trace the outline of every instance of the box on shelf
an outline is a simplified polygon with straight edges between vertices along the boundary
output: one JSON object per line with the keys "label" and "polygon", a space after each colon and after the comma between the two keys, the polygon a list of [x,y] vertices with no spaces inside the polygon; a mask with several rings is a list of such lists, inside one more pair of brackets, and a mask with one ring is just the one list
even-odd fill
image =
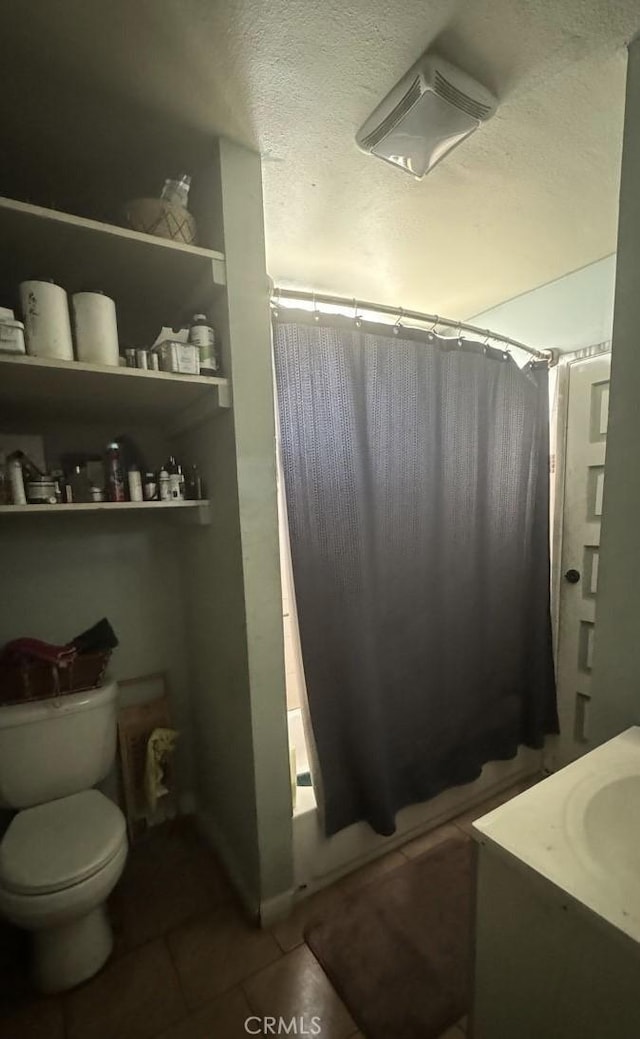
{"label": "box on shelf", "polygon": [[155,345],[151,351],[158,355],[160,371],[196,375],[200,374],[200,360],[198,346],[176,340],[169,339]]}
{"label": "box on shelf", "polygon": [[24,325],[21,321],[16,321],[13,310],[4,307],[0,307],[0,353],[24,355],[26,353],[24,333]]}

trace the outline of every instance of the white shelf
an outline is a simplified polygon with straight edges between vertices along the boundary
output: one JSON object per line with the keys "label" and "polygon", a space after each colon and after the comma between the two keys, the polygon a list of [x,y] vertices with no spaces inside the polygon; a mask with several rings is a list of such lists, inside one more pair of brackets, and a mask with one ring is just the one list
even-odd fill
{"label": "white shelf", "polygon": [[204,524],[210,522],[210,500],[189,501],[151,502],[106,502],[46,504],[0,505],[0,516],[32,516],[71,515],[104,513],[145,513],[162,514],[179,512],[193,517],[197,523]]}
{"label": "white shelf", "polygon": [[89,419],[107,418],[115,423],[140,423],[162,421],[169,432],[178,432],[216,412],[220,408],[231,407],[230,382],[224,378],[183,375],[122,367],[94,365],[71,361],[55,361],[43,358],[0,354],[0,407],[4,413],[36,419],[51,417]]}
{"label": "white shelf", "polygon": [[[0,292],[2,305],[16,305],[18,285],[21,281],[39,277],[51,277],[69,293],[91,288],[102,290],[116,301],[119,323],[130,337],[144,331],[147,338],[133,345],[151,344],[153,332],[208,306],[213,291],[226,283],[225,255],[212,250],[180,243],[0,196]],[[146,322],[139,327],[138,319],[144,313]]]}
{"label": "white shelf", "polygon": [[[125,271],[121,275],[129,282],[150,265],[157,270],[146,274],[155,282],[157,271],[179,264],[191,269],[191,282],[198,271],[210,274],[216,284],[223,286],[226,282],[225,257],[222,253],[195,245],[189,245],[152,235],[0,196],[0,228],[5,239],[3,252],[12,253],[15,245],[14,237],[21,239],[20,252],[31,246],[38,250],[38,261],[47,267],[47,259],[53,259],[57,264],[66,265],[71,279],[97,276],[103,267],[106,276],[115,274],[114,263],[139,264],[139,270]],[[32,265],[35,257],[31,249],[30,261]],[[29,278],[36,274],[32,269]]]}

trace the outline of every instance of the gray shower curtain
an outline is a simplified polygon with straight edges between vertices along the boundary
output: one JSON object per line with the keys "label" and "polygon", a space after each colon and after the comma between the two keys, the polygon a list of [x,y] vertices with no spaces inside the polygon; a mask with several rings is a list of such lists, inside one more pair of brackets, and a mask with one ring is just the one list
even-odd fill
{"label": "gray shower curtain", "polygon": [[365,322],[357,330],[352,319],[331,319],[320,324],[297,314],[276,319],[274,345],[282,452],[294,577],[309,707],[324,789],[326,833],[330,835],[361,819],[383,835],[394,833],[396,812],[408,804],[426,800],[446,788],[476,779],[486,761],[514,757],[519,744],[540,748],[547,733],[558,732],[549,605],[547,366],[533,363],[521,371],[509,355],[472,343],[459,344],[402,328],[397,336]]}

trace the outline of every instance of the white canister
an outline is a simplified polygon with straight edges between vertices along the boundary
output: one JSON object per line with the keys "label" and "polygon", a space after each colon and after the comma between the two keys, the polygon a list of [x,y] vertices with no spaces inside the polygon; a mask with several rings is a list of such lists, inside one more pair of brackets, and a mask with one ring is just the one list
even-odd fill
{"label": "white canister", "polygon": [[31,355],[60,360],[74,360],[67,295],[64,289],[50,281],[29,280],[21,283],[19,287],[21,305],[24,318],[25,334],[27,352]]}
{"label": "white canister", "polygon": [[79,361],[97,364],[119,366],[119,346],[115,304],[113,300],[99,291],[75,293],[72,298],[72,306],[77,357]]}

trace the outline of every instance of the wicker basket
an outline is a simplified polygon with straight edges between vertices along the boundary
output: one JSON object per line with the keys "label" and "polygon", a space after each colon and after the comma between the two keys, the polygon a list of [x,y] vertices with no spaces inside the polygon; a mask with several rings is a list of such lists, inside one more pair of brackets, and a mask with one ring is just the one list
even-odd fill
{"label": "wicker basket", "polygon": [[187,244],[195,244],[197,236],[197,231],[195,219],[187,209],[177,204],[162,199],[152,198],[142,198],[131,201],[127,205],[125,213],[127,221],[132,229],[163,238]]}
{"label": "wicker basket", "polygon": [[100,685],[111,655],[111,651],[80,654],[66,667],[40,662],[25,664],[0,664],[0,704],[5,705],[41,700],[94,688]]}

